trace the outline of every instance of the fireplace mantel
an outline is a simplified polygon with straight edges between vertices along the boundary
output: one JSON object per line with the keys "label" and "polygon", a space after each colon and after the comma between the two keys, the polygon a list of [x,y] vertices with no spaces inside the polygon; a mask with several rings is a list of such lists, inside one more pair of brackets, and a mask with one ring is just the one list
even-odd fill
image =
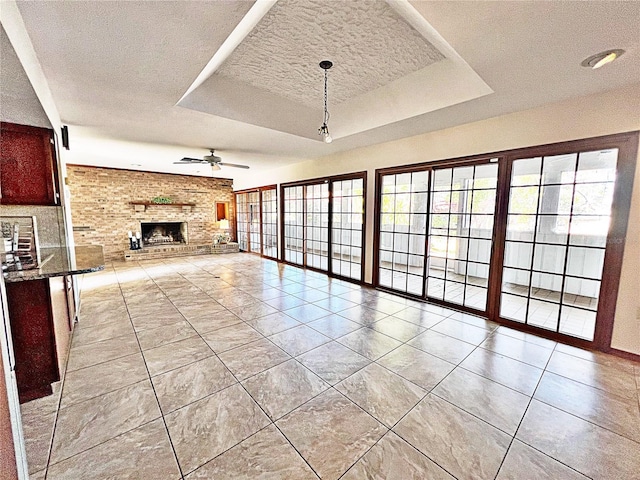
{"label": "fireplace mantel", "polygon": [[191,209],[197,205],[194,203],[168,203],[170,204],[157,203],[146,201],[133,201],[128,203],[134,206],[135,211],[146,211],[146,208],[150,206],[159,207],[182,207],[183,211],[190,212],[193,210]]}

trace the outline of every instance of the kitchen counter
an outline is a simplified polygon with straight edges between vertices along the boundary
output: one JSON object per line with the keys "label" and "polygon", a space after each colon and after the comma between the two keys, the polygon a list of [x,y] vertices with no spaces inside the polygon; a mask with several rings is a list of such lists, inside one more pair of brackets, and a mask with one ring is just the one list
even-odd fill
{"label": "kitchen counter", "polygon": [[75,265],[72,265],[68,255],[68,248],[64,246],[40,249],[40,255],[41,261],[37,268],[25,270],[16,270],[3,272],[4,280],[8,283],[35,280],[68,275],[83,274],[103,270],[105,265],[102,246],[86,245],[84,246],[75,246],[75,254],[76,258]]}

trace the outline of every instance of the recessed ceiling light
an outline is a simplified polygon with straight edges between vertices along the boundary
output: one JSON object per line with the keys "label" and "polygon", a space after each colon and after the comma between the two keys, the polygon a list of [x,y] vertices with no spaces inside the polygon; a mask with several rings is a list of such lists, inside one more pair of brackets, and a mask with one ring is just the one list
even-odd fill
{"label": "recessed ceiling light", "polygon": [[619,49],[615,49],[611,50],[608,50],[591,56],[582,61],[581,64],[584,67],[588,67],[593,69],[597,69],[607,64],[612,62],[625,53],[625,50]]}

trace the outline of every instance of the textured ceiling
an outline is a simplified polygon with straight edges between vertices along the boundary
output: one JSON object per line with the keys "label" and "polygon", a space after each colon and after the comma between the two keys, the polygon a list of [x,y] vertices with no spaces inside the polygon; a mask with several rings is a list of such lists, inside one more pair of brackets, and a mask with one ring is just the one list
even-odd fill
{"label": "textured ceiling", "polygon": [[364,93],[386,85],[398,79],[444,59],[444,55],[423,37],[383,0],[350,1],[296,0],[281,0],[273,6],[256,27],[234,51],[215,74],[245,83],[312,108],[322,108],[323,72],[318,65],[319,61],[329,59],[335,64],[329,72],[329,104],[337,105]]}
{"label": "textured ceiling", "polygon": [[[177,103],[226,43],[235,37],[239,45],[260,21],[245,30],[239,28],[255,5],[271,6],[271,0],[167,1],[17,1],[20,18],[6,18],[12,0],[0,0],[0,21],[7,32],[20,31],[32,41],[13,45],[20,59],[36,56],[63,122],[70,126],[72,150],[63,152],[70,163],[97,165],[178,173],[211,174],[210,170],[197,173],[198,166],[173,165],[177,158],[203,156],[211,146],[228,162],[251,165],[251,170],[227,169],[218,174],[244,180],[236,185],[255,186],[267,173],[287,164],[465,124],[575,98],[625,88],[631,105],[635,103],[640,72],[640,2],[543,2],[539,1],[497,2],[458,0],[389,0],[388,5],[443,54],[444,59],[336,106],[330,97],[332,144],[321,143],[316,132],[322,121],[321,100],[312,108],[237,80],[213,75],[182,102]],[[628,52],[612,65],[595,71],[579,66],[583,58],[615,46]],[[0,80],[1,110],[8,113],[7,93],[30,90]],[[349,31],[355,20],[342,18],[331,26],[334,32]],[[399,158],[417,158],[420,154],[409,149],[394,153]],[[0,76],[15,79],[4,57]],[[299,28],[310,37],[317,33],[313,25]],[[505,133],[495,130],[493,142],[503,143]],[[333,58],[337,67],[350,63]],[[478,78],[491,88],[478,88]],[[318,71],[317,58],[313,59],[312,71]],[[278,52],[264,52],[267,59]],[[367,0],[344,0],[360,4]],[[566,120],[581,122],[580,116]]]}

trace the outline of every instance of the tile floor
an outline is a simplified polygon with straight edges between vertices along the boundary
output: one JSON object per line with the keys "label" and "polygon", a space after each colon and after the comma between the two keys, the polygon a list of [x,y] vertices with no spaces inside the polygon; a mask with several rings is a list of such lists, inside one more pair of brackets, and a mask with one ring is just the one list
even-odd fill
{"label": "tile floor", "polygon": [[584,351],[502,327],[474,316],[401,298],[246,254],[115,264],[82,280],[81,320],[75,329],[67,372],[55,395],[22,405],[32,478],[39,479],[366,479],[640,479],[640,365],[611,356]]}

